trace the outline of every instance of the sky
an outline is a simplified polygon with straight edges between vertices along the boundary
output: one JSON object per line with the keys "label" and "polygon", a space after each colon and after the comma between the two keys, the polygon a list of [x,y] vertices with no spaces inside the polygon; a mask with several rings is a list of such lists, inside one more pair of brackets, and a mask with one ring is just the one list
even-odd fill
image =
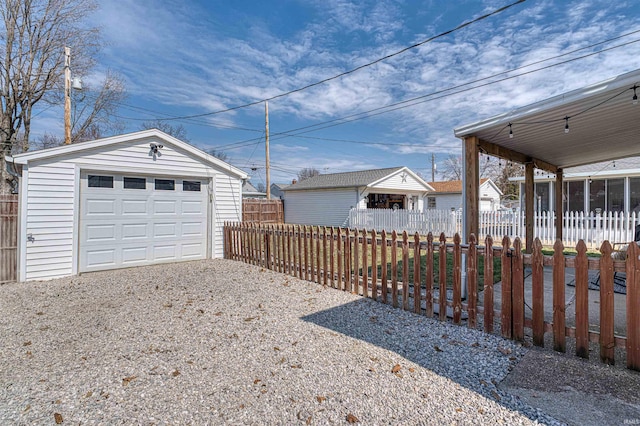
{"label": "sky", "polygon": [[[221,0],[98,0],[100,8],[90,16],[92,24],[98,26],[105,46],[99,54],[93,80],[110,70],[123,76],[128,96],[117,111],[128,131],[140,130],[141,122],[161,118],[186,129],[189,142],[202,149],[215,149],[226,153],[229,163],[246,171],[255,186],[266,181],[265,156],[265,102],[269,97],[269,119],[271,182],[290,183],[302,168],[315,168],[324,174],[405,165],[431,182],[433,155],[439,180],[447,158],[461,155],[461,141],[455,137],[452,129],[640,68],[640,11],[637,0],[527,0],[491,16],[343,76],[285,96],[275,97],[344,73],[434,37],[515,2],[511,0],[281,0],[277,1]],[[62,112],[51,108],[34,121],[34,134],[62,131]]]}

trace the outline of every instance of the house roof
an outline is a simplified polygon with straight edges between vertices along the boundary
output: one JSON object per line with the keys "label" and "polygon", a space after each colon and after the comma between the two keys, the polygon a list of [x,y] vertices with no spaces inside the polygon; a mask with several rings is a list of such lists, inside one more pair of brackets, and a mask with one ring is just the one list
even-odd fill
{"label": "house roof", "polygon": [[243,182],[242,189],[243,193],[248,192],[260,192],[247,180]]}
{"label": "house roof", "polygon": [[[640,84],[640,69],[601,82],[473,123],[458,127],[453,131],[457,137],[464,138],[475,136],[480,140],[502,148],[521,154],[535,165],[538,159],[562,169],[593,163],[640,155],[640,145],[634,142],[640,132],[640,122],[637,118],[640,106],[631,104],[634,91]],[[566,123],[569,125],[569,133],[564,132]],[[510,128],[513,132],[513,138],[508,137]]]}
{"label": "house roof", "polygon": [[65,145],[57,147],[35,151],[31,151],[15,155],[7,158],[7,160],[22,165],[27,164],[31,161],[53,158],[59,156],[75,153],[93,149],[107,147],[111,145],[130,142],[136,142],[142,139],[154,137],[161,140],[165,143],[182,149],[204,162],[233,174],[242,179],[247,179],[247,174],[243,171],[197,148],[187,143],[173,137],[157,129],[151,129],[105,138],[75,144]]}
{"label": "house roof", "polygon": [[350,172],[327,174],[321,174],[290,185],[283,189],[284,191],[295,190],[326,189],[331,188],[361,187],[370,185],[390,175],[403,169],[409,170],[405,167],[391,167],[393,168],[376,169]]}
{"label": "house roof", "polygon": [[[462,193],[462,180],[453,180],[451,181],[428,182],[429,185],[434,188],[436,193]],[[480,185],[482,185],[486,182],[490,180],[489,178],[482,178],[480,181]]]}

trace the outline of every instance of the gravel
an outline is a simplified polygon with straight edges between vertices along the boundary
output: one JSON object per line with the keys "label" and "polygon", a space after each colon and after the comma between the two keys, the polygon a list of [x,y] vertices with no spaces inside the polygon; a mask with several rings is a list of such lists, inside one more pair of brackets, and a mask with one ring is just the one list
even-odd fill
{"label": "gravel", "polygon": [[0,286],[0,424],[183,424],[465,424],[562,424],[496,386],[527,350],[513,341],[409,313],[368,299],[234,261],[210,260],[101,272],[43,282],[14,283]]}

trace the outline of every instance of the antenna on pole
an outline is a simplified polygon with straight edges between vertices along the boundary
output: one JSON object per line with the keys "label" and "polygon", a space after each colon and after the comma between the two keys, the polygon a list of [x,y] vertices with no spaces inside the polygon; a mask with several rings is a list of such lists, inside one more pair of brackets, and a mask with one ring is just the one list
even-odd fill
{"label": "antenna on pole", "polygon": [[71,144],[71,100],[70,93],[71,89],[70,66],[70,48],[65,45],[64,52],[65,56],[64,75],[65,88],[64,91],[64,119],[65,135],[64,144]]}
{"label": "antenna on pole", "polygon": [[432,152],[431,164],[432,162],[431,172],[432,170],[432,182],[435,182],[436,162],[435,164],[435,156]]}
{"label": "antenna on pole", "polygon": [[269,118],[268,105],[268,101],[265,101],[265,148],[266,158],[265,162],[266,166],[266,197],[269,201],[271,197],[270,184],[270,169],[269,146]]}

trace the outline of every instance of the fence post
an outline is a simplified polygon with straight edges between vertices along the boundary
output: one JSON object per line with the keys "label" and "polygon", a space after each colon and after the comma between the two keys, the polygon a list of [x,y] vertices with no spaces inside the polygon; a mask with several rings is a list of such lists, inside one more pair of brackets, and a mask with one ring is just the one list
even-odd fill
{"label": "fence post", "polygon": [[391,261],[392,299],[392,304],[394,308],[398,308],[398,282],[397,277],[398,273],[397,266],[397,233],[394,229],[392,232],[391,255]]}
{"label": "fence post", "polygon": [[344,267],[345,285],[344,290],[350,292],[352,291],[351,280],[351,234],[349,230],[345,228],[344,255]]}
{"label": "fence post", "polygon": [[408,296],[409,296],[408,288],[409,274],[409,252],[408,235],[406,231],[403,231],[402,240],[402,264],[403,268],[402,277],[403,282],[402,287],[402,294],[403,310],[409,310]]}
{"label": "fence post", "polygon": [[414,289],[414,312],[418,314],[421,312],[421,281],[420,277],[421,273],[421,267],[420,244],[420,237],[418,232],[415,232],[414,237],[414,277],[413,281]]}
{"label": "fence post", "polygon": [[323,238],[322,242],[323,250],[323,285],[326,286],[328,285],[328,264],[327,259],[328,261],[327,242],[327,233],[326,226],[323,226]]}
{"label": "fence post", "polygon": [[344,290],[343,283],[342,269],[344,261],[343,257],[344,255],[343,249],[344,249],[342,238],[342,230],[339,226],[337,232],[337,260],[336,258],[337,264],[337,288],[340,290]]}
{"label": "fence post", "polygon": [[525,316],[524,311],[524,268],[522,252],[522,246],[520,238],[516,237],[514,241],[514,249],[512,259],[512,279],[513,283],[512,290],[513,304],[512,302],[513,316],[513,338],[520,341],[524,341],[524,320]]}
{"label": "fence post", "polygon": [[588,260],[586,254],[587,248],[585,242],[581,239],[576,246],[577,254],[575,261],[575,290],[576,294],[575,307],[576,335],[576,355],[583,358],[589,359],[589,330],[588,297]]}
{"label": "fence post", "polygon": [[533,243],[532,264],[532,320],[533,342],[536,346],[544,347],[544,271],[542,249],[542,244],[539,238],[536,237]]}
{"label": "fence post", "polygon": [[360,269],[359,265],[360,259],[360,241],[358,229],[354,229],[353,233],[354,237],[354,250],[353,255],[354,267],[354,271],[353,294],[359,294],[360,290],[359,286],[360,278]]}
{"label": "fence post", "polygon": [[461,297],[461,248],[460,246],[461,240],[460,236],[457,232],[454,237],[453,260],[453,324],[460,324],[462,310]]}
{"label": "fence post", "polygon": [[433,259],[434,252],[433,247],[433,235],[430,231],[427,236],[427,243],[426,266],[425,298],[426,304],[426,311],[425,313],[427,317],[432,318],[433,316],[433,288],[434,282]]}
{"label": "fence post", "polygon": [[386,231],[383,229],[381,233],[381,295],[382,303],[388,303],[388,292],[387,261],[387,238]]}
{"label": "fence post", "polygon": [[369,297],[368,288],[368,248],[367,233],[366,229],[363,229],[362,234],[363,234],[362,253],[362,265],[363,275],[362,273],[363,278],[362,282],[363,292],[363,296],[367,298]]}
{"label": "fence post", "polygon": [[446,314],[447,310],[447,297],[446,274],[446,237],[444,233],[441,233],[439,240],[439,317],[440,321],[445,321],[447,316]]}
{"label": "fence post", "polygon": [[377,300],[377,255],[377,234],[375,228],[371,232],[371,237],[372,241],[371,246],[371,296],[373,300]]}
{"label": "fence post", "polygon": [[629,244],[626,263],[627,289],[626,307],[627,317],[627,338],[626,342],[627,358],[627,368],[638,371],[640,371],[640,311],[638,308],[640,305],[640,249],[637,243],[633,242]]}
{"label": "fence post", "polygon": [[484,330],[488,333],[493,333],[494,311],[494,297],[493,281],[494,267],[493,240],[491,236],[487,235],[485,239],[484,266],[484,297],[483,301],[484,315]]}
{"label": "fence post", "polygon": [[332,226],[330,230],[330,245],[329,258],[330,268],[329,266],[330,272],[330,284],[332,288],[335,288],[335,266],[334,258],[335,244],[334,239],[335,241],[334,234],[334,227]]}
{"label": "fence post", "polygon": [[613,264],[613,260],[611,256],[612,250],[611,244],[607,241],[603,241],[600,250],[601,253],[600,264],[600,357],[601,361],[607,364],[614,365],[615,361],[614,352],[615,345],[614,328],[614,291],[613,279],[614,275]]}
{"label": "fence post", "polygon": [[565,259],[563,251],[564,247],[560,240],[556,240],[554,245],[553,266],[553,330],[554,350],[561,352],[566,352],[565,319]]}
{"label": "fence post", "polygon": [[501,332],[503,337],[511,339],[513,335],[512,330],[513,323],[512,312],[512,284],[511,263],[512,255],[510,249],[510,241],[509,237],[505,236],[502,241],[501,266],[501,285],[502,289],[501,296]]}
{"label": "fence post", "polygon": [[470,234],[469,241],[467,264],[468,302],[468,328],[476,328],[477,310],[478,284],[477,281],[478,277],[477,270],[477,255],[476,238],[474,234]]}

